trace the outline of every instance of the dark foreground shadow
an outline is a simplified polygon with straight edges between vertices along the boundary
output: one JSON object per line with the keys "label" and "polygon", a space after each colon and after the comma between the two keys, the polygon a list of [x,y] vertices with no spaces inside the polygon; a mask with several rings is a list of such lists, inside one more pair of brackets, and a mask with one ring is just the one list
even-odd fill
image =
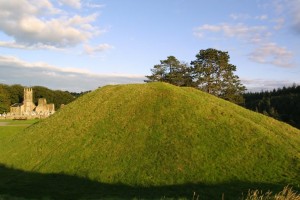
{"label": "dark foreground shadow", "polygon": [[[176,199],[180,198],[195,199],[199,196],[198,200],[210,199],[208,200],[215,199],[221,200],[223,195],[225,199],[241,199],[243,195],[246,196],[248,190],[250,189],[271,190],[275,192],[282,190],[285,184],[280,184],[276,185],[272,184],[253,183],[241,182],[233,182],[215,185],[197,184],[191,184],[164,186],[146,187],[136,187],[120,184],[107,184],[98,182],[83,178],[61,174],[45,174],[26,172],[19,170],[8,168],[0,164],[0,199],[10,199],[14,197],[29,199],[102,199],[165,199],[172,198]],[[299,190],[300,188],[294,188],[295,191]],[[196,194],[194,197],[194,191]]]}

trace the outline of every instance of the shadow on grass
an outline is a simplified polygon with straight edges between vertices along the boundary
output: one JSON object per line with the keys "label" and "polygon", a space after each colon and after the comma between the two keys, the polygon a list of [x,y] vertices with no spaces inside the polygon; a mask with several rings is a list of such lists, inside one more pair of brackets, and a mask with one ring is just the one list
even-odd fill
{"label": "shadow on grass", "polygon": [[[197,184],[191,184],[164,186],[143,187],[123,185],[124,184],[107,184],[98,182],[83,178],[61,174],[44,174],[29,172],[8,168],[0,164],[0,199],[9,199],[13,197],[18,197],[28,199],[110,199],[131,199],[135,198],[140,199],[148,199],[181,198],[192,199],[195,191],[197,194],[194,199],[199,195],[199,199],[222,199],[222,194],[224,194],[225,199],[240,199],[243,193],[247,194],[248,189],[252,189],[271,190],[275,192],[282,190],[284,185],[265,184],[257,183],[234,182],[215,185]],[[298,188],[293,188],[297,190]]]}

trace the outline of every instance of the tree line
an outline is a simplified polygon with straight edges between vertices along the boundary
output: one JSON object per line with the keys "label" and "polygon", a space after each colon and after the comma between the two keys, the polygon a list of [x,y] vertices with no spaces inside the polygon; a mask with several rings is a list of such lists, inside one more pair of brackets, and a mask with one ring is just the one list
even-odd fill
{"label": "tree line", "polygon": [[287,123],[295,127],[300,128],[300,85],[293,84],[292,86],[275,89],[271,91],[252,92],[244,94],[245,102],[245,106],[246,108],[266,115]]}
{"label": "tree line", "polygon": [[[49,103],[54,103],[56,109],[61,108],[59,107],[63,104],[67,104],[73,101],[78,97],[82,95],[87,92],[78,93],[58,90],[52,90],[45,87],[39,86],[34,86],[33,89],[33,102],[37,105],[39,97],[40,98],[46,98],[48,104]],[[0,114],[5,112],[9,112],[10,110],[10,106],[15,103],[19,103],[23,102],[24,94],[24,86],[18,84],[14,85],[12,85],[0,84]]]}
{"label": "tree line", "polygon": [[155,65],[151,70],[152,74],[147,76],[146,82],[152,82],[157,81],[166,82],[178,86],[184,86],[193,87],[237,104],[243,105],[244,101],[243,94],[246,89],[241,83],[238,76],[233,73],[236,71],[236,66],[229,63],[230,59],[229,53],[212,48],[204,50],[200,50],[198,54],[196,54],[196,59],[190,62],[190,64],[184,62],[180,62],[175,56],[170,56],[165,60],[161,60],[159,64]]}

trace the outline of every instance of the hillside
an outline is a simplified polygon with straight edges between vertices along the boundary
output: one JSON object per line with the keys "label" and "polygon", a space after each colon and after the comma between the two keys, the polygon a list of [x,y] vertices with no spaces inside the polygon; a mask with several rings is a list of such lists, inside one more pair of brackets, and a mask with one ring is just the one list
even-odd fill
{"label": "hillside", "polygon": [[0,141],[0,162],[6,166],[14,169],[42,173],[53,173],[69,175],[84,178],[105,184],[122,184],[134,187],[157,187],[190,184],[202,184],[209,185],[237,183],[241,182],[246,183],[293,185],[300,184],[300,131],[288,125],[265,116],[248,110],[195,89],[178,87],[163,83],[148,83],[150,84],[106,86],[83,96],[69,104],[52,116],[35,124],[24,131],[6,140]]}

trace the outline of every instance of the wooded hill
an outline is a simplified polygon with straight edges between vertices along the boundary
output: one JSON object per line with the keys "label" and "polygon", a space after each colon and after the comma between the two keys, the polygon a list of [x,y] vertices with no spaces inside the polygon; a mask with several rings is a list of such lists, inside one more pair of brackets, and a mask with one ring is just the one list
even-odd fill
{"label": "wooded hill", "polygon": [[245,107],[249,109],[263,114],[274,118],[287,123],[295,127],[300,128],[300,85],[296,86],[295,83],[293,86],[276,89],[272,91],[264,91],[252,93],[248,93],[244,94],[245,103]]}

